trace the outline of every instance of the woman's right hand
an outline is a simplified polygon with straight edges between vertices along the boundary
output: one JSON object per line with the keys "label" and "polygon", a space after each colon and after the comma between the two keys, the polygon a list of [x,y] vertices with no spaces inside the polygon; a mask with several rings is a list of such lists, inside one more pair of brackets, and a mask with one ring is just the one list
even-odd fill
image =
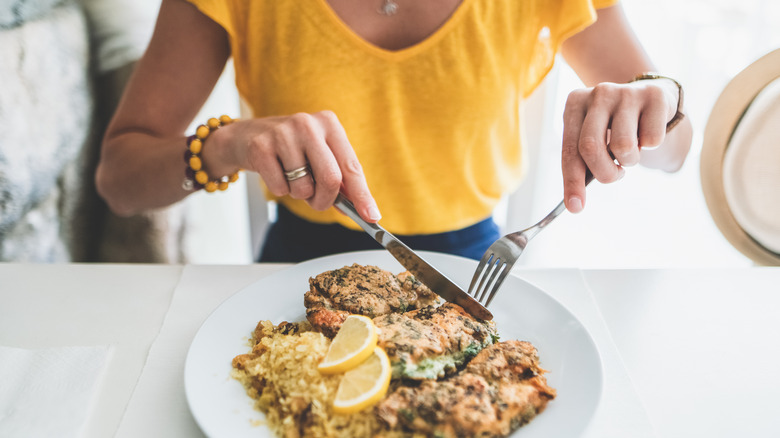
{"label": "woman's right hand", "polygon": [[[299,113],[291,115],[249,119],[235,122],[213,132],[206,142],[202,155],[204,163],[210,174],[220,175],[232,173],[240,168],[257,172],[273,195],[281,197],[287,195],[295,199],[305,200],[313,209],[324,210],[332,206],[338,193],[342,191],[353,203],[362,217],[371,222],[377,222],[381,216],[367,185],[360,163],[337,116],[331,111],[321,111],[314,113]],[[303,177],[288,181],[284,173],[309,165],[310,173]]]}

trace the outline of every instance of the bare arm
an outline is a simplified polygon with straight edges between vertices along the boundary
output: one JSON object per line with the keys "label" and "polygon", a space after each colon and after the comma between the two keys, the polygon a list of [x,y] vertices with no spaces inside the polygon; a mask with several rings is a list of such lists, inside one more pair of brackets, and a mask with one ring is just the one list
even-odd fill
{"label": "bare arm", "polygon": [[564,126],[562,164],[566,205],[570,211],[579,212],[585,204],[584,173],[589,168],[600,182],[612,182],[622,178],[624,167],[638,164],[671,172],[678,170],[682,166],[691,144],[692,127],[688,118],[684,118],[673,130],[666,134],[666,124],[676,113],[678,97],[677,87],[673,82],[665,79],[647,80],[626,84],[637,75],[654,70],[652,63],[631,29],[620,5],[598,10],[598,19],[596,23],[568,39],[563,45],[562,52],[565,59],[589,88],[575,91],[570,94],[564,113]]}
{"label": "bare arm", "polygon": [[[185,166],[183,158],[186,142],[185,131],[211,92],[230,55],[228,36],[223,28],[183,0],[163,0],[156,28],[147,51],[138,64],[104,139],[96,180],[99,192],[116,214],[127,215],[169,205],[186,197],[190,192],[182,188]],[[224,176],[242,169],[258,172],[274,195],[305,199],[315,209],[329,209],[340,189],[345,191],[365,220],[376,222],[380,215],[365,181],[361,167],[338,119],[330,111],[243,120],[215,130],[205,142],[201,155],[205,168],[212,177]],[[283,172],[308,164],[312,167],[312,177],[305,177],[288,183]]]}
{"label": "bare arm", "polygon": [[229,48],[226,35],[218,25],[201,14],[192,6],[181,1],[165,1],[162,4],[156,28],[146,53],[138,63],[104,139],[101,158],[97,173],[97,188],[114,212],[126,215],[171,204],[185,197],[189,193],[180,187],[184,176],[185,130],[209,95],[229,56]]}

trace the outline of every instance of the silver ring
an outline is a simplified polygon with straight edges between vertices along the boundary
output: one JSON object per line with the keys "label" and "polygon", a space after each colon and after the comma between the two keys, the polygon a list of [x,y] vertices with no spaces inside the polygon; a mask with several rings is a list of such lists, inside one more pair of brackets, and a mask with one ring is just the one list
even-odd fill
{"label": "silver ring", "polygon": [[309,167],[310,166],[306,165],[299,168],[294,169],[290,171],[285,171],[284,173],[287,181],[293,181],[299,179],[308,175],[309,173]]}

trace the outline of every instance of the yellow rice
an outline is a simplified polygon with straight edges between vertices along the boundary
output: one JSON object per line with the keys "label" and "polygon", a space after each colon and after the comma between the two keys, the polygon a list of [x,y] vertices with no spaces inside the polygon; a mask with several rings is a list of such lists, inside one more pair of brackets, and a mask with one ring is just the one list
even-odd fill
{"label": "yellow rice", "polygon": [[252,352],[235,358],[232,376],[243,384],[249,396],[256,400],[255,407],[265,414],[267,425],[275,435],[287,438],[302,437],[368,437],[381,435],[384,428],[370,408],[356,414],[340,415],[332,413],[331,407],[342,375],[327,376],[319,373],[317,366],[326,353],[331,340],[320,333],[312,331],[308,322],[289,324],[283,323],[276,327],[269,321],[260,321],[254,335]]}

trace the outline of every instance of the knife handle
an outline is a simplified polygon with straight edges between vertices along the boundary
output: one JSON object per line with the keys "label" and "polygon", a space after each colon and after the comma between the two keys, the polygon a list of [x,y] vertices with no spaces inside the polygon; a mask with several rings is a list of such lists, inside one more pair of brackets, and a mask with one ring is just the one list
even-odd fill
{"label": "knife handle", "polygon": [[377,235],[381,231],[385,230],[377,224],[367,222],[361,218],[352,202],[339,192],[333,205],[340,210],[359,225],[367,233],[380,243],[382,243],[381,238]]}

